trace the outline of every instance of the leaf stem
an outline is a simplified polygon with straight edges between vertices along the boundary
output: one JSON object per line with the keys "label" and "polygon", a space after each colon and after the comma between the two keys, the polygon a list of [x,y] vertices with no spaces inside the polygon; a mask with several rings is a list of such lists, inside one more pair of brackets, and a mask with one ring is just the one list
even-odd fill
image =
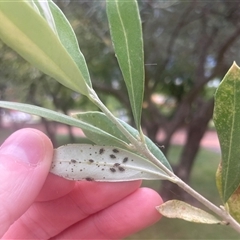
{"label": "leaf stem", "polygon": [[207,199],[197,192],[178,177],[170,170],[165,166],[151,153],[146,144],[142,133],[140,133],[140,136],[134,136],[127,131],[115,117],[107,108],[101,101],[98,97],[96,93],[93,89],[89,89],[90,94],[89,95],[90,100],[103,111],[106,115],[124,135],[130,141],[131,145],[129,143],[129,148],[136,150],[145,156],[150,161],[156,165],[162,170],[169,176],[168,180],[176,184],[185,191],[217,215],[223,219],[227,224],[240,233],[240,225],[226,210],[216,206]]}
{"label": "leaf stem", "polygon": [[113,123],[124,135],[129,141],[132,145],[128,147],[133,148],[134,146],[134,150],[136,148],[134,145],[139,145],[139,141],[137,140],[137,136],[134,137],[133,135],[129,133],[115,117],[102,102],[99,98],[96,93],[93,89],[89,89],[90,94],[89,95],[90,100],[103,111],[106,115]]}
{"label": "leaf stem", "polygon": [[[224,220],[230,226],[238,232],[240,233],[240,224],[224,209],[215,205],[207,199],[197,192],[178,177],[165,166],[159,161],[158,162],[161,166],[162,164],[161,168],[164,172],[168,174],[170,178],[169,181],[170,181],[176,184],[186,192],[189,194],[209,209]],[[149,150],[145,144],[146,148],[145,149],[141,151],[149,160],[153,162],[153,159],[156,158]]]}
{"label": "leaf stem", "polygon": [[180,179],[177,177],[175,183],[185,191],[188,193],[205,206],[217,215],[221,217],[226,223],[238,232],[240,233],[240,225],[226,210],[221,208],[222,207],[218,207],[201,195],[184,182]]}
{"label": "leaf stem", "polygon": [[145,144],[145,140],[143,136],[143,135],[142,131],[139,136],[134,136],[130,133],[127,130],[116,118],[101,101],[94,90],[93,89],[89,89],[89,98],[94,104],[100,108],[113,123],[124,135],[129,141],[131,144],[128,145],[128,148],[139,152],[145,156],[149,158],[149,160],[157,166],[162,170],[167,173],[172,173],[169,169],[162,164],[148,149],[147,145]]}

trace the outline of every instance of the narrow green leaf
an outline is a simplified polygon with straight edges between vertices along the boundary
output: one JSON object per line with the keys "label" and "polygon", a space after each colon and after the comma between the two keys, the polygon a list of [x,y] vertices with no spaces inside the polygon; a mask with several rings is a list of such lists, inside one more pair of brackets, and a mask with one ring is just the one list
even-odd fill
{"label": "narrow green leaf", "polygon": [[[129,141],[115,125],[109,119],[104,113],[96,111],[90,111],[86,112],[76,113],[72,114],[72,117],[76,118],[82,121],[87,122],[98,128],[100,128],[104,131],[124,142],[128,144],[130,143]],[[111,139],[107,140],[107,142],[103,142],[103,139],[101,139],[101,136],[93,135],[87,131],[83,133],[90,139],[99,145],[104,145],[115,146],[111,144]],[[135,136],[138,132],[135,128],[134,134]]]}
{"label": "narrow green leaf", "polygon": [[65,16],[55,3],[51,1],[49,1],[50,8],[53,16],[57,32],[61,42],[64,46],[67,51],[75,62],[80,70],[85,82],[89,85],[88,86],[92,88],[92,85],[87,65],[85,59],[85,58],[79,48],[78,42],[75,34],[69,22]]}
{"label": "narrow green leaf", "polygon": [[165,180],[170,178],[165,173],[152,163],[132,153],[122,149],[105,146],[101,146],[85,144],[70,144],[61,147],[55,150],[51,170],[52,173],[70,180],[77,180],[100,181],[108,182],[131,181],[140,179],[155,180],[153,179]]}
{"label": "narrow green leaf", "polygon": [[[0,37],[4,42],[21,55],[25,59],[45,73],[54,78],[62,84],[73,90],[88,96],[88,88],[89,80],[85,80],[86,74],[81,72],[73,59],[69,54],[59,38],[45,20],[31,3],[23,0],[17,1],[0,1]],[[56,25],[59,29],[59,20]]]}
{"label": "narrow green leaf", "polygon": [[216,92],[215,98],[214,117],[214,121],[215,125],[218,135],[220,143],[222,155],[222,190],[223,200],[225,203],[238,187],[240,183],[240,149],[239,145],[240,141],[240,78],[240,68],[234,63],[223,79]]}
{"label": "narrow green leaf", "polygon": [[[76,113],[72,114],[72,117],[76,118],[82,121],[87,122],[92,125],[98,128],[100,128],[104,131],[108,133],[112,136],[114,136],[120,140],[126,143],[129,143],[129,141],[120,131],[117,127],[115,127],[113,123],[108,119],[104,113],[95,111],[88,111],[90,112],[86,112]],[[89,139],[93,141],[97,144],[100,145],[107,145],[112,146],[112,141],[111,139],[107,139],[106,138],[107,142],[103,142],[103,140],[99,134],[99,136],[95,134],[93,136],[91,132],[85,131],[84,132],[84,133]]]}
{"label": "narrow green leaf", "polygon": [[140,122],[141,118],[142,106],[144,87],[144,66],[143,43],[141,23],[137,2],[138,1],[132,0],[127,1],[115,0],[106,0],[107,6],[107,12],[113,44],[118,61],[126,84],[129,96],[135,122],[138,130],[140,130]]}
{"label": "narrow green leaf", "polygon": [[170,200],[155,208],[164,216],[170,218],[177,218],[192,222],[198,223],[211,224],[218,224],[222,222],[214,216],[198,208],[192,206],[184,202],[177,200]]}
{"label": "narrow green leaf", "polygon": [[[106,116],[106,115],[100,112],[89,112],[85,113],[78,113],[71,115],[74,117],[85,122],[87,122],[98,128],[99,128],[120,140],[126,143],[130,143],[128,139],[120,132]],[[172,169],[169,163],[164,155],[160,149],[147,137],[145,137],[145,140],[148,147],[154,156],[168,168],[172,171]],[[93,135],[89,132],[85,130],[86,131],[83,130],[86,136],[91,140],[100,145],[103,144],[113,146],[111,139],[107,139],[107,143],[102,139],[100,135],[99,136],[95,134]],[[138,131],[132,127],[130,125],[119,119],[118,120],[128,131],[131,134],[135,137],[138,136]],[[123,144],[121,147],[124,148]]]}
{"label": "narrow green leaf", "polygon": [[[0,101],[0,107],[8,109],[16,110],[35,115],[43,117],[54,121],[63,123],[68,125],[77,127],[81,128],[84,132],[88,132],[90,134],[88,135],[97,136],[102,139],[103,142],[106,142],[111,141],[112,144],[116,146],[124,146],[127,144],[126,143],[108,133],[100,128],[97,127],[86,121],[77,119],[66,115],[61,113],[56,112],[51,110],[39,107],[27,104],[9,102],[5,101]],[[90,139],[93,140],[95,139]]]}

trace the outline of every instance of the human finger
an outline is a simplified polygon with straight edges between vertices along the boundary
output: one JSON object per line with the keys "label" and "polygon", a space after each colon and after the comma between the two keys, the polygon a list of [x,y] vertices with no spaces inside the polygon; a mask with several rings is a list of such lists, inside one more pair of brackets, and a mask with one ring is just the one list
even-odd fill
{"label": "human finger", "polygon": [[91,215],[104,209],[119,201],[138,189],[142,181],[138,181],[115,183],[106,183],[81,181],[76,183],[74,190],[64,197],[47,202],[36,202],[10,229],[6,235],[4,235],[3,239],[13,239],[17,238],[26,239],[48,239],[57,235],[69,227],[86,218]]}
{"label": "human finger", "polygon": [[90,216],[84,220],[72,226],[62,233],[51,239],[54,239],[91,239],[121,239],[141,230],[157,222],[162,216],[156,211],[155,206],[159,205],[163,202],[161,198],[156,192],[151,189],[147,188],[141,188],[136,191],[122,200],[111,206],[95,214]]}
{"label": "human finger", "polygon": [[52,200],[57,199],[66,195],[74,189],[75,183],[74,181],[71,181],[58,176],[51,173],[49,173],[44,184],[35,201],[48,201]]}
{"label": "human finger", "polygon": [[36,202],[9,230],[6,235],[4,235],[3,239],[13,239],[17,238],[26,239],[48,239],[57,235],[69,227],[97,212],[101,211],[102,209],[106,208],[119,201],[138,189],[141,183],[141,181],[111,183],[104,182],[106,183],[93,182],[81,181],[76,183],[75,188],[66,196],[47,202]]}
{"label": "human finger", "polygon": [[44,183],[50,168],[53,152],[53,148],[51,142],[46,135],[37,130],[28,128],[20,130],[14,133],[4,142],[0,148],[0,203],[0,237],[4,234],[12,223],[18,219],[29,207],[33,203]]}

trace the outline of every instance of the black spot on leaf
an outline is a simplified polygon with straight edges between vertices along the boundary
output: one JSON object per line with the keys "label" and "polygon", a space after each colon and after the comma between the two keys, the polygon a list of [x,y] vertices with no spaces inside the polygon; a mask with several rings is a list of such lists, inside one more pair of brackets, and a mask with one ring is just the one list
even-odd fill
{"label": "black spot on leaf", "polygon": [[99,154],[103,154],[105,150],[106,149],[102,148],[99,150]]}
{"label": "black spot on leaf", "polygon": [[110,158],[115,159],[117,157],[113,154],[110,154]]}
{"label": "black spot on leaf", "polygon": [[94,178],[88,177],[84,178],[88,181],[94,181]]}
{"label": "black spot on leaf", "polygon": [[120,165],[120,163],[116,163],[112,166],[115,167],[119,167]]}
{"label": "black spot on leaf", "polygon": [[123,172],[124,170],[125,172],[125,168],[124,168],[120,166],[119,168],[118,166],[119,171]]}

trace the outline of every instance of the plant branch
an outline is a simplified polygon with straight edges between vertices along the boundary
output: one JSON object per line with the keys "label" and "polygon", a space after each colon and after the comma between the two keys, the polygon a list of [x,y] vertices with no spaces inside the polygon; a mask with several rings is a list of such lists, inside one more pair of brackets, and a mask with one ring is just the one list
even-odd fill
{"label": "plant branch", "polygon": [[98,97],[96,93],[93,89],[89,89],[89,99],[97,106],[101,109],[112,122],[124,135],[129,141],[131,144],[128,145],[128,148],[139,152],[148,158],[153,163],[166,173],[169,175],[169,173],[172,173],[169,169],[162,164],[148,149],[147,145],[145,144],[145,140],[142,132],[138,135],[134,136],[130,133],[127,130],[115,117],[101,101]]}
{"label": "plant branch", "polygon": [[[213,212],[220,217],[235,230],[240,233],[240,225],[226,210],[221,208],[222,207],[218,207],[212,203],[207,199],[197,192],[183,181],[167,168],[160,162],[158,162],[162,165],[161,169],[165,171],[170,177],[169,181],[170,181],[176,184],[185,191],[201,203]],[[147,149],[145,150],[149,151],[144,155],[150,160],[154,159],[156,157]]]}
{"label": "plant branch", "polygon": [[140,136],[134,136],[127,131],[115,117],[100,100],[97,95],[93,89],[89,89],[89,96],[90,100],[98,106],[115,125],[125,136],[129,140],[131,145],[129,143],[129,148],[136,150],[145,156],[150,161],[156,165],[170,177],[166,177],[168,180],[176,184],[185,191],[192,196],[201,203],[217,215],[222,218],[225,223],[230,225],[235,230],[240,233],[240,225],[226,210],[216,206],[207,199],[193,189],[178,177],[170,170],[164,165],[151,153],[142,137]]}
{"label": "plant branch", "polygon": [[226,223],[224,223],[230,226],[238,232],[240,233],[240,225],[226,210],[221,208],[222,207],[218,207],[205,198],[180,179],[181,178],[176,177],[176,181],[174,183],[176,184],[185,191],[192,196],[201,203],[217,215],[221,217]]}

